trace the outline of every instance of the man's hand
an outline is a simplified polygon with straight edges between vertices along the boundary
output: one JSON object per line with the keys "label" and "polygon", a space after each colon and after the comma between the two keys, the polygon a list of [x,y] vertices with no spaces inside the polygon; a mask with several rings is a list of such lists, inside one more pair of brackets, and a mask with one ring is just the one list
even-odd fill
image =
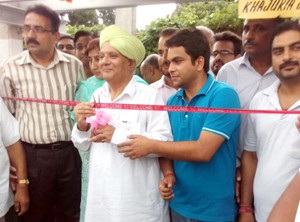
{"label": "man's hand", "polygon": [[17,184],[18,178],[16,174],[16,168],[14,166],[10,166],[10,178],[9,176],[10,180],[10,185],[12,190],[14,191],[16,190],[16,186]]}
{"label": "man's hand", "polygon": [[29,202],[28,185],[26,184],[19,184],[16,186],[16,190],[14,198],[14,206],[16,213],[17,211],[18,216],[23,215],[28,210],[29,206]]}
{"label": "man's hand", "polygon": [[162,197],[165,201],[170,201],[174,196],[173,191],[173,187],[175,183],[175,176],[173,175],[169,175],[165,177],[160,181],[159,188],[159,190]]}
{"label": "man's hand", "polygon": [[113,134],[116,128],[111,125],[107,125],[105,126],[101,126],[94,130],[93,131],[93,136],[94,137],[90,138],[91,143],[92,142],[110,143],[112,139]]}
{"label": "man's hand", "polygon": [[74,110],[74,114],[76,119],[78,129],[81,131],[86,131],[89,129],[90,125],[91,124],[86,123],[86,118],[95,115],[94,103],[79,103],[79,104],[75,106]]}
{"label": "man's hand", "polygon": [[236,170],[236,176],[235,191],[236,201],[239,205],[240,201],[240,194],[241,178],[241,171],[240,167],[237,167]]}
{"label": "man's hand", "polygon": [[151,139],[147,138],[147,137],[139,135],[130,135],[128,138],[129,140],[125,142],[118,144],[117,147],[122,149],[119,150],[119,153],[124,153],[124,157],[128,157],[131,159],[135,159],[146,156],[151,153]]}

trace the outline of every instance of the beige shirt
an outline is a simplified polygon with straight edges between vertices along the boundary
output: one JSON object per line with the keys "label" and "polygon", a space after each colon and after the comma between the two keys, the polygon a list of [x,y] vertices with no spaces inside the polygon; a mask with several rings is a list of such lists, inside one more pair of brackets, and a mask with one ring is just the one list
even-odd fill
{"label": "beige shirt", "polygon": [[[2,97],[11,96],[26,98],[37,98],[61,100],[74,100],[76,88],[79,83],[84,77],[84,73],[82,64],[78,59],[74,57],[56,50],[53,62],[46,68],[36,63],[32,58],[27,50],[3,63],[0,70],[0,79],[3,85],[0,89],[0,94]],[[71,135],[72,123],[70,119],[70,115],[71,107],[39,103],[16,101],[6,101],[10,112],[14,114],[20,125],[21,140],[29,143],[38,144],[45,144],[60,141],[70,141]]]}

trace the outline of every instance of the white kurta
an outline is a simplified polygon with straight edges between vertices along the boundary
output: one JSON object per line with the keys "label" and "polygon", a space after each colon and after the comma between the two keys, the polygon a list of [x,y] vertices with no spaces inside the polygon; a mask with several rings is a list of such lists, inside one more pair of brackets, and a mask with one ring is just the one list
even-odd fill
{"label": "white kurta", "polygon": [[[112,125],[116,128],[111,143],[93,143],[87,142],[91,135],[91,131],[85,132],[80,132],[75,124],[72,133],[72,141],[79,150],[90,150],[89,180],[85,221],[92,222],[97,222],[101,221],[110,222],[133,222],[137,221],[150,222],[169,222],[168,208],[167,203],[161,198],[158,187],[162,175],[157,157],[151,156],[146,157],[135,160],[123,157],[118,151],[116,144],[126,141],[129,134],[140,134],[155,139],[166,141],[172,140],[172,136],[167,112],[157,111],[124,110],[110,109],[103,109],[113,116],[113,121]],[[156,91],[149,87],[131,80],[120,96],[119,96],[112,102],[107,83],[94,92],[93,98],[98,102],[109,103],[148,104],[162,105],[163,101]]]}

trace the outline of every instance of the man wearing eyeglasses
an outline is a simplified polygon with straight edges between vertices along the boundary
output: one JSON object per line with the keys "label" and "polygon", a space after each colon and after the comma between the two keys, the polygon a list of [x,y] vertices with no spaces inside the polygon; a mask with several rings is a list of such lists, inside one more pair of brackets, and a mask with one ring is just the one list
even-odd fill
{"label": "man wearing eyeglasses", "polygon": [[[46,222],[79,221],[81,184],[81,162],[79,154],[71,141],[71,135],[72,123],[70,117],[71,108],[66,106],[16,101],[6,101],[10,112],[14,114],[20,125],[20,133],[27,160],[28,172],[28,178],[18,178],[28,181],[30,204],[29,211],[23,216],[22,221],[27,222]],[[56,49],[55,46],[60,36],[59,27],[60,20],[56,12],[44,5],[33,5],[25,13],[23,36],[27,49],[4,63],[0,70],[0,78],[2,85],[0,92],[2,97],[36,98],[60,100],[74,100],[76,88],[79,83],[84,77],[83,64],[76,58]]]}
{"label": "man wearing eyeglasses", "polygon": [[64,35],[60,37],[57,43],[57,49],[58,49],[63,52],[71,55],[75,56],[75,49],[74,40],[71,36],[65,35]]}
{"label": "man wearing eyeglasses", "polygon": [[242,53],[242,42],[241,37],[240,37],[236,34],[230,31],[223,31],[225,32],[218,33],[214,35],[214,42],[212,51],[212,55],[214,59],[211,64],[211,69],[215,76],[216,76],[223,65],[235,59],[240,57]]}

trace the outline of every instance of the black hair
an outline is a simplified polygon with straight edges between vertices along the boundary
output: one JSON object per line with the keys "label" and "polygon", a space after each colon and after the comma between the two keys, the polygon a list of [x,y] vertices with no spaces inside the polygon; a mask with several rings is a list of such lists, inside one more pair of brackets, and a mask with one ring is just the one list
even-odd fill
{"label": "black hair", "polygon": [[184,29],[177,32],[169,39],[166,41],[166,45],[168,48],[175,47],[184,47],[185,51],[191,58],[192,64],[195,64],[196,59],[200,56],[204,57],[205,61],[204,67],[204,71],[207,73],[209,71],[209,67],[210,49],[209,44],[207,38],[203,32],[195,28],[191,28],[189,29]]}
{"label": "black hair", "polygon": [[57,13],[53,10],[47,6],[40,4],[36,4],[38,5],[34,5],[28,8],[25,13],[25,18],[27,14],[31,13],[35,13],[39,15],[43,16],[47,18],[51,21],[52,27],[52,31],[57,32],[59,31],[60,21],[60,19]]}

